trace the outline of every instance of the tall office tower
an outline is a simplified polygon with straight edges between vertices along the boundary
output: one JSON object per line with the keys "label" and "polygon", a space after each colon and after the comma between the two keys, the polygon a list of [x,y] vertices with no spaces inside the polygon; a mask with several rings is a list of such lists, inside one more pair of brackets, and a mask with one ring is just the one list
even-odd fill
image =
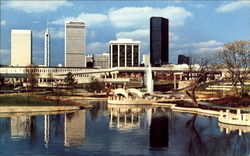
{"label": "tall office tower", "polygon": [[14,66],[27,66],[31,64],[32,62],[32,34],[31,30],[11,30],[11,65]]}
{"label": "tall office tower", "polygon": [[184,55],[178,55],[178,64],[188,64],[189,66],[190,61],[190,57],[188,57]]}
{"label": "tall office tower", "polygon": [[169,20],[161,17],[151,17],[150,20],[150,61],[152,66],[160,66],[168,63],[169,55]]}
{"label": "tall office tower", "polygon": [[44,40],[45,38],[44,43],[44,65],[46,66],[50,66],[50,36],[48,26],[47,26],[45,34],[45,36]]}
{"label": "tall office tower", "polygon": [[110,54],[110,67],[124,67],[139,66],[140,64],[140,41],[134,41],[131,39],[117,39],[119,40],[109,42]]}
{"label": "tall office tower", "polygon": [[85,53],[86,49],[86,40],[85,23],[83,22],[65,22],[65,66],[68,67],[86,67]]}

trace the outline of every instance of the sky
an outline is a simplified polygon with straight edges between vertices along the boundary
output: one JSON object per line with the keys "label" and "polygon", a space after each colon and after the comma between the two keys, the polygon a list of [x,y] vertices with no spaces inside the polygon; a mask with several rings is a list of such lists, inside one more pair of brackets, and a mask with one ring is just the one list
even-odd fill
{"label": "sky", "polygon": [[64,21],[73,20],[86,22],[86,35],[87,55],[96,54],[100,54],[108,51],[108,44],[110,40],[115,40],[118,38],[130,38],[141,41],[141,54],[145,54],[149,53],[149,19],[153,16],[159,16],[168,18],[170,23],[169,31],[169,63],[176,63],[178,54],[196,57],[199,57],[212,54],[226,43],[238,40],[250,40],[250,1],[235,1],[231,0],[223,1],[183,1],[179,0],[165,1],[114,1],[105,1],[101,0],[97,1],[68,1],[64,0],[56,1],[32,1],[1,1],[1,25],[0,64],[10,65],[11,29],[25,29],[32,30],[32,41],[33,63],[37,65],[43,64],[44,50],[44,35],[48,20],[51,37],[51,45],[52,65],[64,64]]}

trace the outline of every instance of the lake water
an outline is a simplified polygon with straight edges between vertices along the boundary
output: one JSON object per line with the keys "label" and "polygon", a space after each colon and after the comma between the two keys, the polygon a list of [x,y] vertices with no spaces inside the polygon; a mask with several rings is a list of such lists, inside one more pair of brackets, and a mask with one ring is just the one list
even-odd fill
{"label": "lake water", "polygon": [[194,155],[225,156],[246,156],[250,155],[250,133],[244,132],[240,135],[237,127],[229,126],[232,131],[224,129],[229,125],[218,124],[217,118],[191,114],[174,112],[167,108],[161,108],[141,106],[117,106],[109,105],[104,101],[89,101],[94,106],[89,110],[82,110],[74,112],[62,114],[43,115],[31,116],[20,116],[4,117],[0,118],[0,155],[3,156],[43,156],[47,155],[56,156],[73,155],[71,156],[90,155],[98,155],[102,156],[109,155],[146,155],[163,156],[161,155],[178,156]]}

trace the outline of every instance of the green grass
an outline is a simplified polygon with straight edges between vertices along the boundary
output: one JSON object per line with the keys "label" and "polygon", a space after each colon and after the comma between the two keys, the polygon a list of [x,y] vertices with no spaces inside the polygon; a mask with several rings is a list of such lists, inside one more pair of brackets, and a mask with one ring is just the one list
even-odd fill
{"label": "green grass", "polygon": [[71,106],[69,104],[61,103],[60,103],[57,105],[57,103],[53,101],[38,100],[33,98],[29,98],[24,96],[0,96],[0,106]]}

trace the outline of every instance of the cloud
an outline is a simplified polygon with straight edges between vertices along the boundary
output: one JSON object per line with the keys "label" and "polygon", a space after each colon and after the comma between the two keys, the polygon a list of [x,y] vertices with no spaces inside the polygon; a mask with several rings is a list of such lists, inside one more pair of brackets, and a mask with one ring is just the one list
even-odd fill
{"label": "cloud", "polygon": [[100,53],[107,52],[109,47],[109,43],[97,42],[93,42],[87,45],[87,50],[88,54],[95,54]]}
{"label": "cloud", "polygon": [[90,26],[102,26],[103,23],[107,21],[108,21],[108,19],[107,15],[101,14],[97,14],[83,13],[84,12],[80,13],[77,17],[65,17],[52,21],[51,24],[59,24],[63,25],[65,22],[66,21],[83,21],[87,23],[85,24],[89,27]]}
{"label": "cloud", "polygon": [[12,8],[17,10],[22,11],[29,13],[34,13],[50,11],[54,11],[58,9],[60,7],[66,6],[70,6],[74,5],[72,3],[65,0],[62,0],[58,1],[9,1],[3,6],[5,7]]}
{"label": "cloud", "polygon": [[1,20],[1,21],[0,25],[3,26],[7,25],[6,24],[6,21],[5,20]]}
{"label": "cloud", "polygon": [[[127,32],[120,32],[116,34],[116,37],[119,38],[133,38],[131,39],[146,41],[144,40],[148,41],[150,36],[150,34],[149,36],[150,30],[148,29],[138,29],[133,31]],[[179,39],[179,37],[175,34],[171,32],[169,32],[169,38],[171,41],[175,41]]]}
{"label": "cloud", "polygon": [[220,46],[218,47],[206,47],[195,49],[193,52],[193,54],[211,54],[219,50],[221,47]]}
{"label": "cloud", "polygon": [[144,40],[143,41],[147,40],[148,42],[149,38],[149,29],[139,29],[137,30],[136,30],[128,32],[120,32],[116,34],[116,37],[119,38],[130,38],[136,40],[140,40],[140,41]]}
{"label": "cloud", "polygon": [[9,55],[10,54],[10,50],[5,49],[1,49],[0,52],[1,55]]}
{"label": "cloud", "polygon": [[175,41],[179,40],[179,36],[171,32],[169,32],[169,40],[171,41]]}
{"label": "cloud", "polygon": [[195,56],[206,55],[210,55],[217,51],[218,50],[223,46],[223,43],[213,40],[208,40],[210,41],[200,42],[193,43],[177,44],[173,44],[169,47],[174,51],[173,55],[182,54],[190,56],[194,55]]}
{"label": "cloud", "polygon": [[202,4],[194,4],[190,6],[193,6],[191,7],[198,8],[204,8],[204,5]]}
{"label": "cloud", "polygon": [[96,35],[95,31],[91,30],[92,31],[87,31],[87,37],[89,35],[91,39],[94,39]]}
{"label": "cloud", "polygon": [[0,49],[0,64],[2,64],[6,65],[10,64],[10,50],[6,49]]}
{"label": "cloud", "polygon": [[170,26],[175,27],[184,25],[184,24],[187,19],[188,18],[192,16],[192,13],[188,11],[185,8],[181,7],[170,6],[163,8],[143,7],[125,7],[118,9],[111,9],[109,12],[109,17],[111,24],[115,26],[115,27],[124,28],[144,28],[149,27],[149,23],[150,17],[155,16],[159,16],[164,17],[169,19],[170,25]]}
{"label": "cloud", "polygon": [[231,2],[220,6],[217,8],[216,9],[217,12],[228,12],[238,9],[246,7],[249,7],[250,9],[250,1],[234,1],[236,2]]}
{"label": "cloud", "polygon": [[223,45],[223,43],[213,40],[208,40],[210,41],[201,42],[193,43],[189,43],[180,45],[180,47],[193,47],[197,48],[206,47],[219,46]]}
{"label": "cloud", "polygon": [[[64,38],[64,29],[61,29],[49,28],[50,37],[53,38]],[[32,31],[34,32],[32,33],[34,37],[39,38],[44,38],[45,30],[46,29],[39,31],[34,30],[36,31]]]}

